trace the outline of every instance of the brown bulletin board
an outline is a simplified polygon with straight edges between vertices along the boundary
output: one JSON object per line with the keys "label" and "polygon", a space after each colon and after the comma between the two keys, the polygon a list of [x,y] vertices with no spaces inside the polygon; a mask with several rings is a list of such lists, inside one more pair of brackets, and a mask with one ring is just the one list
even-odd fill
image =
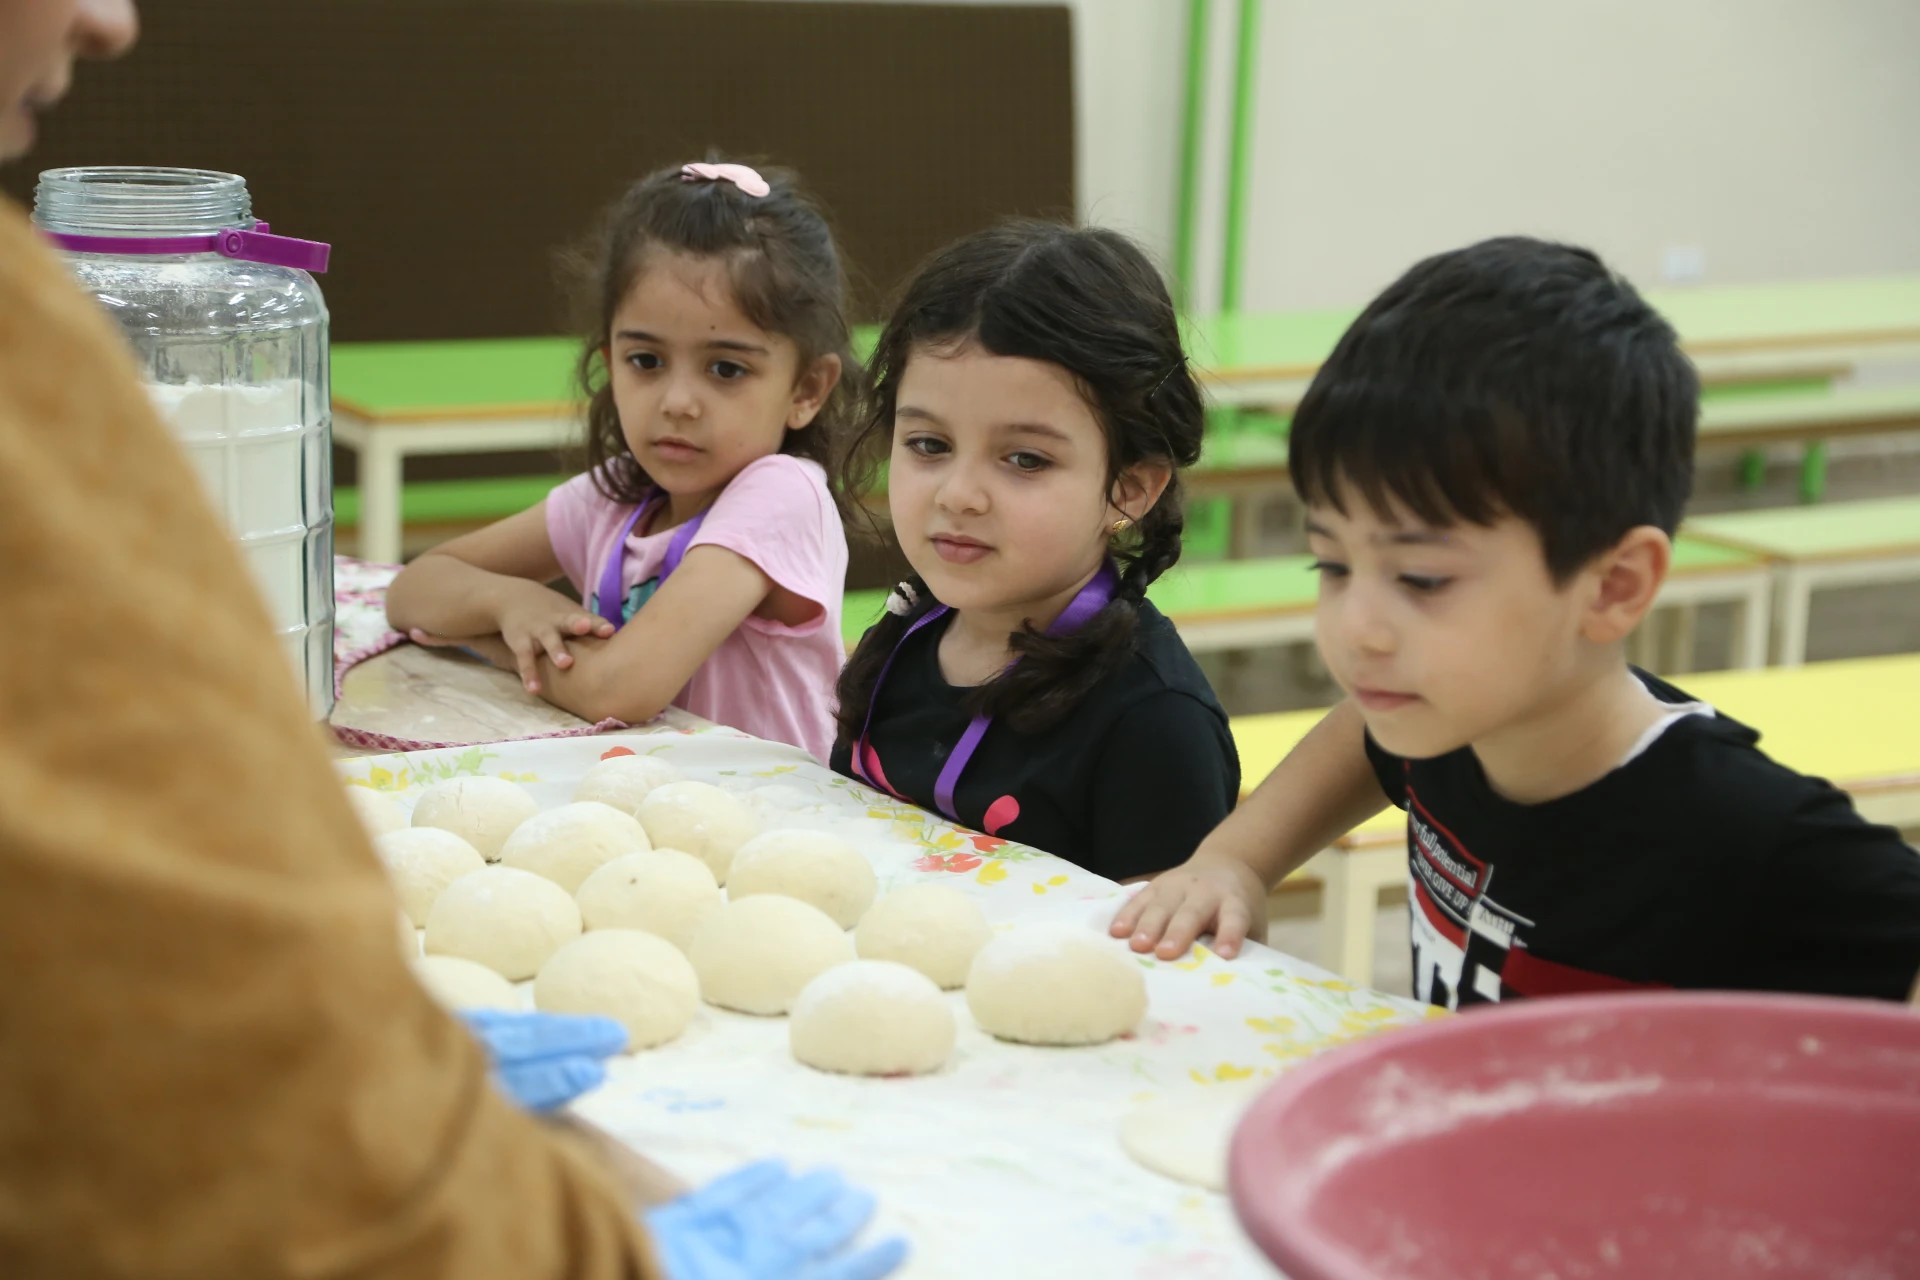
{"label": "brown bulletin board", "polygon": [[932,249],[1005,215],[1071,216],[1074,204],[1070,13],[1063,7],[716,0],[150,0],[140,47],[122,62],[83,68],[68,102],[48,118],[31,162],[5,171],[0,187],[27,201],[37,169],[78,164],[166,164],[236,171],[250,180],[256,213],[287,234],[333,242],[334,266],[323,282],[340,341],[502,336],[565,331],[569,313],[556,279],[555,250],[579,238],[628,182],[654,167],[702,157],[710,148],[793,166],[832,210],[856,284],[856,318],[875,318],[887,293]]}

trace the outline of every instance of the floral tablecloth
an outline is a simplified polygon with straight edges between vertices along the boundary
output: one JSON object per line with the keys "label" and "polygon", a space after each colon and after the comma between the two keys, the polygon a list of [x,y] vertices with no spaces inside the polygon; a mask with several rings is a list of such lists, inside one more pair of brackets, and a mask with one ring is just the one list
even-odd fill
{"label": "floral tablecloth", "polygon": [[[880,1229],[906,1233],[915,1246],[907,1277],[1270,1277],[1276,1273],[1241,1235],[1225,1197],[1168,1181],[1133,1164],[1118,1145],[1117,1124],[1131,1106],[1158,1095],[1276,1074],[1319,1049],[1426,1017],[1422,1007],[1346,983],[1311,965],[1255,944],[1229,962],[1203,949],[1176,963],[1137,957],[1148,984],[1150,1011],[1134,1035],[1093,1049],[1051,1049],[999,1043],[973,1025],[961,992],[950,993],[961,1030],[953,1061],[935,1076],[898,1079],[850,1079],[803,1068],[787,1052],[787,1022],[704,1008],[679,1041],[616,1061],[609,1084],[576,1105],[582,1114],[696,1183],[759,1155],[837,1166],[881,1195]],[[857,845],[875,865],[882,891],[934,879],[975,897],[996,927],[1042,919],[1104,925],[1127,891],[1048,854],[963,829],[833,774],[800,751],[678,716],[648,728],[593,738],[556,739],[356,758],[338,765],[345,780],[389,793],[406,806],[426,784],[460,775],[494,774],[526,785],[545,808],[567,802],[583,772],[610,753],[659,755],[694,777],[742,795],[768,825],[827,829]]]}

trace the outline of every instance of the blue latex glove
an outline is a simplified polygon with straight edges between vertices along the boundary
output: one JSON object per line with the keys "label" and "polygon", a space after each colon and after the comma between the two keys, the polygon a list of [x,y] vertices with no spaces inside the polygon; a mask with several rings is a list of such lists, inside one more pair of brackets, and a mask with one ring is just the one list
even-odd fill
{"label": "blue latex glove", "polygon": [[600,1085],[607,1075],[603,1059],[626,1049],[627,1030],[612,1018],[472,1009],[460,1015],[492,1057],[497,1080],[505,1092],[523,1107],[538,1112],[554,1109]]}
{"label": "blue latex glove", "polygon": [[779,1161],[764,1161],[739,1169],[694,1192],[646,1212],[645,1221],[670,1280],[877,1280],[895,1270],[908,1255],[907,1241],[896,1236],[854,1253],[848,1248],[873,1214],[876,1199],[828,1169],[795,1176]]}

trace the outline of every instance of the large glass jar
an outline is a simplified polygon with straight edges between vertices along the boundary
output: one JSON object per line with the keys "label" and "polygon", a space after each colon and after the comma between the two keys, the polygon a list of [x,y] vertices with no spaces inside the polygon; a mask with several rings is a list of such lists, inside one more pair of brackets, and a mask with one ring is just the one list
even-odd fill
{"label": "large glass jar", "polygon": [[39,178],[33,218],[65,252],[75,274],[121,324],[143,363],[151,394],[200,474],[207,493],[240,544],[317,719],[332,710],[333,562],[328,313],[312,272],[324,270],[327,246],[278,236],[253,218],[245,180],[237,175],[187,169],[102,167],[46,171]]}

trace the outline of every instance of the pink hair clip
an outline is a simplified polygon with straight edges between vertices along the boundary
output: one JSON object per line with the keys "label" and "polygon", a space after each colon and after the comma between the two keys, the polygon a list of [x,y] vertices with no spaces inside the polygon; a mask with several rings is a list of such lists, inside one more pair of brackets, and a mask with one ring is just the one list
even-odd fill
{"label": "pink hair clip", "polygon": [[770,195],[770,187],[766,180],[753,168],[743,165],[727,163],[718,164],[700,163],[683,164],[680,175],[683,181],[730,181],[749,197],[762,198]]}

